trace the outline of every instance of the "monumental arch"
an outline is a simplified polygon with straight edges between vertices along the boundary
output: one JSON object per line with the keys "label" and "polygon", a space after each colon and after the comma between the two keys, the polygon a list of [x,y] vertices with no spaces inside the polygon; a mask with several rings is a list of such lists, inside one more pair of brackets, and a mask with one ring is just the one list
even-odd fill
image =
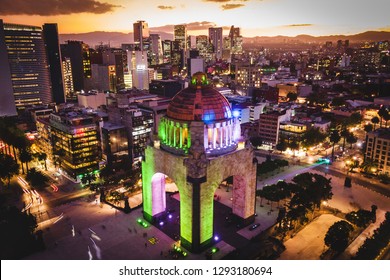
{"label": "monumental arch", "polygon": [[178,188],[180,196],[180,240],[183,247],[193,252],[199,252],[212,243],[214,231],[213,223],[214,219],[214,194],[220,183],[227,178],[233,176],[233,191],[232,212],[242,225],[251,223],[254,219],[255,210],[256,166],[253,162],[253,150],[250,146],[240,142],[240,124],[238,119],[234,116],[230,105],[226,98],[209,84],[206,74],[198,72],[193,75],[189,86],[178,93],[169,104],[166,116],[161,119],[158,130],[158,140],[150,144],[146,149],[142,164],[143,200],[143,211],[145,219],[153,223],[166,212],[165,182],[155,177],[162,173],[174,180]]}

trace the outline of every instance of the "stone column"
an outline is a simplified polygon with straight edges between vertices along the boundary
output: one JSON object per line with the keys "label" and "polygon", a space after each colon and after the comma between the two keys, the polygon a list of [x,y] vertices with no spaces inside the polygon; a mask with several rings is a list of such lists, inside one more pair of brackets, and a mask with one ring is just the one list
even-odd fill
{"label": "stone column", "polygon": [[223,128],[222,125],[219,129],[220,139],[220,147],[224,146],[223,145]]}
{"label": "stone column", "polygon": [[180,131],[180,142],[179,147],[182,148],[183,146],[183,129],[180,125],[179,129]]}
{"label": "stone column", "polygon": [[177,147],[177,139],[175,138],[177,138],[176,134],[177,136],[177,128],[175,124],[174,123],[173,130],[173,146],[176,147]]}
{"label": "stone column", "polygon": [[209,129],[207,125],[205,125],[204,128],[204,148],[206,149],[210,148],[209,147],[208,131]]}
{"label": "stone column", "polygon": [[213,125],[212,132],[212,146],[214,150],[216,147],[216,135],[217,137],[216,133],[217,135],[216,130],[216,129]]}

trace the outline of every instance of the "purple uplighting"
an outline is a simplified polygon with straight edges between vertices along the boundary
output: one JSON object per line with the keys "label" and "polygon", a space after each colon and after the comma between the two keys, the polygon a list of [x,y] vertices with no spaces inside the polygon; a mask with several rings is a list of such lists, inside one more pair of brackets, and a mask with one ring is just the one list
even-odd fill
{"label": "purple uplighting", "polygon": [[158,224],[161,226],[165,225],[164,224],[164,222],[162,221]]}
{"label": "purple uplighting", "polygon": [[214,236],[214,240],[217,241],[219,241],[219,236],[215,235],[217,236]]}
{"label": "purple uplighting", "polygon": [[168,218],[171,219],[172,217],[171,213],[170,215],[169,213]]}

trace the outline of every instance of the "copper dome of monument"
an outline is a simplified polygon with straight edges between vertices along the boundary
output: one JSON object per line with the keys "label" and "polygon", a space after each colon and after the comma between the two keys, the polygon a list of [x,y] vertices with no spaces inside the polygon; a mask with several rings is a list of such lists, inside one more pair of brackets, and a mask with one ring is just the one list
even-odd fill
{"label": "copper dome of monument", "polygon": [[167,111],[167,116],[173,119],[185,121],[201,121],[208,123],[232,118],[232,111],[228,100],[220,93],[209,84],[205,73],[197,72],[192,76],[190,86],[182,90],[175,95],[169,105]]}

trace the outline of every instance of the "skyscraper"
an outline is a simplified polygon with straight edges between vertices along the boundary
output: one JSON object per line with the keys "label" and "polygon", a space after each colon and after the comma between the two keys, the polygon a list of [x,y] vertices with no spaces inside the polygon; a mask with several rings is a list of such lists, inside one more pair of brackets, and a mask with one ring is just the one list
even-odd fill
{"label": "skyscraper", "polygon": [[74,87],[73,82],[72,69],[71,62],[69,57],[62,57],[62,64],[63,78],[64,88],[66,99],[73,100],[78,98],[73,95],[74,93]]}
{"label": "skyscraper", "polygon": [[133,24],[133,29],[134,43],[138,45],[139,45],[140,50],[143,50],[144,48],[144,42],[149,36],[149,31],[148,24],[144,21],[137,21],[137,22]]}
{"label": "skyscraper", "polygon": [[[12,86],[16,107],[21,110],[27,106],[32,105],[52,102],[52,94],[51,90],[49,69],[47,61],[47,57],[41,27],[15,24],[9,24],[1,22],[1,33],[4,34],[1,39],[3,48],[5,43],[8,56],[8,63],[11,75]],[[7,79],[7,67],[3,67],[2,63],[2,70],[2,79]],[[10,84],[8,82],[4,84]]]}
{"label": "skyscraper", "polygon": [[220,28],[209,28],[209,37],[210,41],[214,48],[214,51],[216,59],[220,59],[222,58],[223,42],[223,38],[222,33],[223,35],[223,31],[222,27],[218,27]]}
{"label": "skyscraper", "polygon": [[162,45],[161,38],[159,34],[150,34],[149,39],[150,37],[150,64],[152,65],[156,65],[161,64],[163,60],[162,49]]}
{"label": "skyscraper", "polygon": [[240,28],[238,27],[234,27],[234,25],[232,25],[229,33],[230,45],[230,49],[232,54],[241,54],[242,52],[242,37],[240,34]]}
{"label": "skyscraper", "polygon": [[187,48],[187,29],[186,25],[174,25],[174,41],[180,42],[180,48],[186,50]]}
{"label": "skyscraper", "polygon": [[61,44],[61,55],[65,57],[69,57],[71,63],[74,88],[75,91],[80,91],[85,89],[84,79],[91,78],[91,64],[90,57],[89,46],[81,41],[67,41],[67,44]]}
{"label": "skyscraper", "polygon": [[12,84],[11,75],[11,71],[10,66],[8,61],[7,48],[5,42],[5,38],[3,21],[0,18],[0,61],[1,69],[0,82],[2,90],[0,92],[0,117],[9,116],[13,116],[17,114],[16,110]]}
{"label": "skyscraper", "polygon": [[58,29],[57,24],[43,24],[43,30],[44,40],[46,48],[48,59],[51,81],[52,88],[53,100],[57,104],[65,102],[65,98],[63,82],[62,69],[61,55],[59,45]]}

